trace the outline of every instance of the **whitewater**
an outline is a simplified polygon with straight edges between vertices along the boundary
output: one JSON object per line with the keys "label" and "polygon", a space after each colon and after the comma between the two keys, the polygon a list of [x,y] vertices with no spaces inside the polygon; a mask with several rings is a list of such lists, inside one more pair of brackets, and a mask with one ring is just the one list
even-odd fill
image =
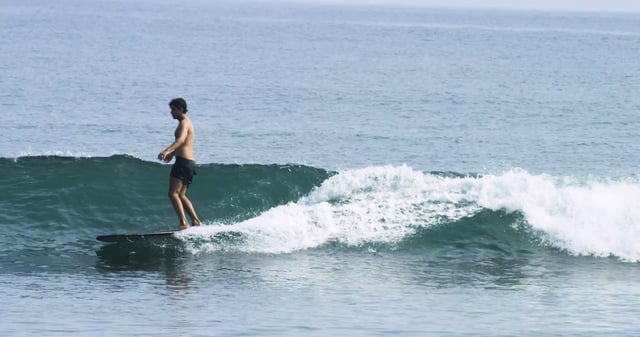
{"label": "whitewater", "polygon": [[[634,238],[640,234],[640,213],[636,207],[640,201],[640,185],[637,179],[614,181],[591,177],[555,177],[547,175],[532,175],[523,170],[514,170],[497,175],[451,177],[416,171],[407,166],[395,167],[385,166],[342,172],[328,179],[300,200],[276,207],[245,221],[229,224],[215,224],[202,228],[193,228],[178,235],[186,240],[194,236],[214,236],[221,232],[232,231],[246,234],[248,238],[241,250],[249,252],[276,253],[287,253],[303,249],[315,248],[334,241],[351,246],[357,246],[373,242],[395,244],[414,234],[417,229],[446,225],[486,210],[518,214],[521,220],[511,226],[535,232],[540,242],[575,255],[588,255],[600,257],[614,256],[626,261],[635,262],[640,258],[640,246]],[[204,250],[215,250],[220,248],[214,244],[198,247]]]}

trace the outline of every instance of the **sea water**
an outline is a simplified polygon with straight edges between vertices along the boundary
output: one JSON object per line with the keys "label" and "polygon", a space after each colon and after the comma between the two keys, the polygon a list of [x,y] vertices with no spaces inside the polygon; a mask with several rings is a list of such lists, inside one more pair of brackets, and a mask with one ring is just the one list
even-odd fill
{"label": "sea water", "polygon": [[[640,259],[640,121],[640,16],[631,13],[537,12],[352,5],[186,1],[178,5],[163,1],[7,1],[0,8],[0,105],[3,115],[0,151],[0,336],[631,336],[638,335]],[[167,230],[178,224],[166,195],[169,166],[155,161],[156,154],[172,142],[175,125],[166,103],[178,95],[185,98],[196,129],[197,174],[188,193],[206,226],[179,232],[174,238],[106,245],[95,240],[96,235]]]}

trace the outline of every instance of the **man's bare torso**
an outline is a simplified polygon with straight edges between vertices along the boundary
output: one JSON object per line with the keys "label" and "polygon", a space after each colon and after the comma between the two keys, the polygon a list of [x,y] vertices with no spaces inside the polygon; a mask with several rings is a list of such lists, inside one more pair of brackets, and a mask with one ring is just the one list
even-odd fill
{"label": "man's bare torso", "polygon": [[193,148],[194,140],[195,137],[194,132],[194,128],[189,118],[185,116],[185,118],[180,121],[174,133],[176,140],[180,137],[180,132],[186,132],[186,138],[184,143],[179,147],[175,149],[174,154],[176,156],[191,160],[195,160]]}

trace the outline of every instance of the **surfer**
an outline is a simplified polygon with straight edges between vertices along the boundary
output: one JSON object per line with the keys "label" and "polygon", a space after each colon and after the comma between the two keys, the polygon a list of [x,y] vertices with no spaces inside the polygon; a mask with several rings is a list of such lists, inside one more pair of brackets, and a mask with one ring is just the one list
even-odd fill
{"label": "surfer", "polygon": [[178,125],[175,131],[175,141],[168,147],[158,154],[158,160],[169,163],[175,156],[175,161],[171,170],[169,185],[169,198],[180,222],[179,226],[174,230],[182,230],[189,227],[185,214],[185,210],[191,219],[193,226],[199,226],[201,223],[190,200],[186,196],[187,190],[195,174],[195,158],[193,149],[194,139],[194,128],[192,122],[186,114],[188,110],[186,101],[182,98],[175,98],[169,102],[172,117],[178,121]]}

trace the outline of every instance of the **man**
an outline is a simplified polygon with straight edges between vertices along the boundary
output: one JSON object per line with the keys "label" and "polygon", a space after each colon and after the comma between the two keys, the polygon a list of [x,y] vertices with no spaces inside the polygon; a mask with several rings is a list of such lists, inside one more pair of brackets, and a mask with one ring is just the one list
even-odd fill
{"label": "man", "polygon": [[185,214],[185,209],[192,221],[192,226],[199,226],[201,223],[190,200],[186,196],[187,190],[195,174],[195,160],[193,148],[194,140],[194,128],[191,121],[186,114],[188,110],[186,101],[182,98],[175,98],[169,102],[172,117],[180,122],[175,131],[175,141],[168,147],[158,154],[158,160],[169,163],[175,156],[175,162],[171,170],[169,185],[169,197],[173,207],[179,219],[180,223],[175,230],[183,230],[189,227]]}

